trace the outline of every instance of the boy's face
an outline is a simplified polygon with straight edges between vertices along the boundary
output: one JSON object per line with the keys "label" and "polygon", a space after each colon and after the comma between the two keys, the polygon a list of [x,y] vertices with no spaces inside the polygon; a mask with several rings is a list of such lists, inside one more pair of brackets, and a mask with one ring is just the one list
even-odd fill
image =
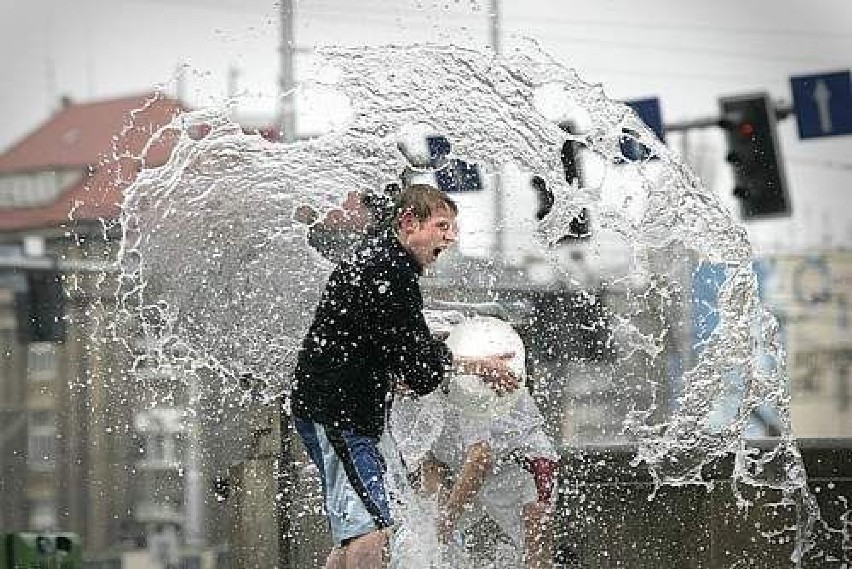
{"label": "boy's face", "polygon": [[457,238],[456,214],[447,206],[434,208],[431,215],[428,219],[421,221],[411,212],[404,213],[400,218],[399,231],[399,237],[403,246],[415,259],[422,268],[427,267],[433,263],[442,252],[454,244]]}

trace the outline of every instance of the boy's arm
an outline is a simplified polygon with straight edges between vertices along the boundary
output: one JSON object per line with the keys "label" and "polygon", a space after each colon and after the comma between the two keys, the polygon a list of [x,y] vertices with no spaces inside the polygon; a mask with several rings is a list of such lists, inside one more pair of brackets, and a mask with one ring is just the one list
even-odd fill
{"label": "boy's arm", "polygon": [[457,373],[473,375],[478,375],[499,394],[509,393],[517,389],[520,385],[519,380],[508,367],[508,361],[513,357],[515,353],[506,353],[489,356],[475,357],[453,356],[453,368]]}
{"label": "boy's arm", "polygon": [[445,502],[439,510],[438,529],[439,538],[443,541],[448,541],[456,522],[466,506],[470,504],[483,485],[485,478],[492,468],[492,456],[490,447],[487,442],[481,441],[473,444],[468,448],[465,461]]}

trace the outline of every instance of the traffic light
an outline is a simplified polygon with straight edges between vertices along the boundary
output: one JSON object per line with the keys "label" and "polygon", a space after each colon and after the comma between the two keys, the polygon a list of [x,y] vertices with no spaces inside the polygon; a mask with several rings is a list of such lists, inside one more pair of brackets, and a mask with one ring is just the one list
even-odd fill
{"label": "traffic light", "polygon": [[722,117],[720,124],[725,131],[728,149],[726,160],[733,165],[735,185],[733,194],[740,200],[742,218],[748,219],[772,216],[790,215],[790,208],[780,151],[776,135],[776,115],[773,104],[766,93],[720,98]]}

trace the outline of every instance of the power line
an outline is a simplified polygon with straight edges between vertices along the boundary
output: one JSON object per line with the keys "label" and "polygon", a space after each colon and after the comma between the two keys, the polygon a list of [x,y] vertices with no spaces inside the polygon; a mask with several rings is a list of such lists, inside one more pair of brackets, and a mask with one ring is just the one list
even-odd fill
{"label": "power line", "polygon": [[[757,54],[743,50],[734,51],[707,47],[701,47],[631,41],[615,40],[597,37],[585,37],[567,36],[560,33],[557,37],[553,31],[545,31],[541,36],[549,37],[563,43],[590,45],[607,46],[635,51],[661,51],[669,53],[673,51],[693,53],[710,56],[759,61],[812,63],[826,65],[836,65],[836,60],[825,57],[810,57],[793,54],[783,55]],[[358,16],[374,23],[391,25],[398,24],[398,17],[392,13],[384,12],[373,12],[361,9]],[[349,23],[352,17],[350,13],[335,10],[324,12],[313,10],[302,14],[304,18],[319,17],[333,21],[343,21]],[[724,77],[739,78],[753,78],[753,74],[744,75],[724,75]],[[487,25],[485,18],[476,18],[483,28]],[[505,18],[502,24],[505,30],[507,22]],[[428,15],[423,18],[428,19]]]}
{"label": "power line", "polygon": [[648,22],[633,22],[587,19],[583,20],[562,18],[540,17],[532,15],[515,17],[511,19],[532,22],[539,22],[543,24],[565,26],[577,25],[584,26],[631,28],[637,30],[660,30],[684,32],[689,31],[699,31],[704,33],[746,35],[808,36],[823,39],[833,38],[840,40],[852,40],[852,31],[843,32],[839,31],[780,29],[767,29],[743,27],[722,27],[710,25],[694,24],[664,24]]}
{"label": "power line", "polygon": [[[676,24],[664,24],[653,22],[646,22],[588,19],[574,19],[546,16],[504,14],[505,22],[533,22],[556,26],[590,26],[608,28],[627,28],[637,30],[659,30],[681,32],[689,31],[718,34],[796,36],[805,36],[821,39],[852,40],[852,31],[785,29],[772,29],[748,27],[722,27],[710,25],[680,23]],[[364,16],[385,19],[398,19],[400,15],[419,15],[426,19],[433,19],[436,15],[445,14],[485,22],[487,14],[485,10],[446,9],[432,12],[424,8],[401,7],[395,2],[379,2],[372,7],[361,5],[357,9],[359,19]],[[245,12],[247,7],[251,8],[253,4],[265,4],[263,12],[271,12],[277,7],[277,3],[266,0],[244,1],[246,0],[123,0],[126,2],[140,4],[160,4],[193,6],[201,8],[222,9]],[[351,3],[300,3],[296,8],[303,15],[338,16],[352,22],[353,17]]]}
{"label": "power line", "polygon": [[[264,7],[260,8],[261,0],[153,0],[124,0],[124,2],[140,5],[155,4],[212,10],[220,10],[245,13],[249,11],[253,13],[271,13],[275,7],[269,0],[263,0]],[[259,4],[253,7],[252,4]]]}
{"label": "power line", "polygon": [[[617,68],[593,65],[584,66],[580,73],[581,79],[592,74],[592,72],[603,72],[614,75],[639,76],[647,78],[651,75],[665,77],[671,80],[698,81],[714,82],[720,80],[753,81],[760,78],[766,81],[773,81],[778,80],[777,75],[768,73],[759,75],[754,73],[733,74],[729,73],[720,73],[716,74],[704,72],[691,73],[680,71],[675,71],[670,68],[657,70],[647,68],[635,69]],[[569,63],[567,67],[573,67]]]}
{"label": "power line", "polygon": [[[372,11],[361,9],[358,12],[358,18],[360,22],[369,21],[385,23],[386,22],[390,25],[400,26],[400,17],[399,13],[384,11]],[[351,12],[334,10],[326,11],[316,10],[315,6],[310,9],[301,11],[300,14],[303,18],[308,19],[314,17],[343,21],[351,25],[353,16]],[[470,23],[481,24],[484,28],[488,23],[485,15],[473,15],[453,13],[453,27],[464,27],[460,22],[460,20]],[[435,14],[421,13],[417,14],[422,17],[416,19],[423,21],[427,21],[436,19]]]}
{"label": "power line", "polygon": [[[644,43],[629,41],[604,39],[596,37],[586,38],[570,37],[560,34],[557,40],[564,43],[605,45],[634,50],[671,52],[675,50],[679,53],[685,52],[750,60],[771,61],[783,62],[788,61],[797,61],[801,62],[834,64],[836,60],[829,60],[824,58],[804,57],[795,55],[779,56],[763,55],[741,50],[734,51],[678,45],[672,43],[668,45]],[[553,32],[544,32],[549,36],[553,36]]]}
{"label": "power line", "polygon": [[[766,72],[759,76],[753,72],[745,73],[719,73],[715,74],[702,71],[693,73],[678,71],[673,71],[669,68],[659,70],[637,69],[635,64],[628,68],[621,68],[590,66],[584,70],[592,69],[620,75],[634,75],[647,77],[651,73],[675,79],[709,81],[723,79],[732,79],[742,81],[750,81],[759,77],[765,80],[772,80],[777,79],[776,75]],[[363,18],[369,21],[392,25],[393,16],[388,14],[366,14]],[[351,15],[333,12],[324,15],[329,19],[348,24],[351,20]],[[560,41],[591,44],[595,43],[602,44],[607,40],[590,39],[576,40],[559,37]],[[620,47],[627,47],[633,49],[644,49],[643,44],[622,42]],[[661,51],[673,51],[673,46],[660,46],[652,48]],[[317,15],[316,13],[306,14],[302,13],[303,18],[309,18]],[[487,28],[487,23],[484,19],[481,23],[483,31]],[[707,54],[714,55],[714,50],[706,50]],[[701,53],[701,49],[691,48],[696,52]]]}
{"label": "power line", "polygon": [[[822,39],[852,40],[852,31],[788,29],[774,29],[739,26],[724,27],[706,24],[691,24],[687,23],[667,24],[655,22],[606,20],[590,18],[578,19],[547,15],[538,16],[527,11],[522,15],[517,15],[507,12],[503,14],[505,21],[538,22],[561,27],[574,25],[613,28],[628,28],[640,30],[695,31],[707,33],[717,33],[743,35],[807,36]],[[392,10],[394,15],[407,14],[416,14],[432,17],[428,9],[399,6],[396,1],[372,2],[373,6],[367,6],[365,11],[364,1],[358,8],[359,15],[369,10],[374,10],[378,13],[385,14]],[[300,4],[300,10],[305,12],[319,8],[318,13],[341,13],[352,19],[352,10],[349,3],[337,2],[329,2],[318,4],[314,2],[311,6]],[[458,9],[444,9],[444,13],[451,13],[455,16],[466,15],[475,19],[486,17],[485,10],[469,11]],[[505,8],[509,9],[511,5],[506,3]]]}

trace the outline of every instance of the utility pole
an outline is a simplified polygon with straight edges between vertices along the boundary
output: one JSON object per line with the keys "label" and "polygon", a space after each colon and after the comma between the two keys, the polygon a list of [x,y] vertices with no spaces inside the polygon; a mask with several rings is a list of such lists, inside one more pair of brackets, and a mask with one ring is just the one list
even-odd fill
{"label": "utility pole", "polygon": [[[277,419],[277,447],[272,449],[277,452],[277,472],[273,475],[278,497],[271,505],[275,510],[274,518],[277,522],[277,564],[283,569],[290,569],[295,567],[294,559],[297,547],[295,536],[295,525],[292,517],[295,480],[296,475],[294,466],[293,445],[289,414],[285,410],[285,400],[283,396],[276,402],[274,410],[269,410],[272,423]],[[292,142],[296,139],[295,124],[295,94],[294,59],[296,48],[294,33],[294,15],[293,0],[281,0],[281,117],[280,124],[283,142]]]}
{"label": "utility pole", "polygon": [[241,72],[239,68],[234,65],[231,65],[228,72],[227,95],[229,102],[233,102],[236,97],[237,97],[239,88],[239,79]]}
{"label": "utility pole", "polygon": [[181,104],[186,104],[186,65],[184,61],[180,61],[177,66],[175,72],[175,97]]}
{"label": "utility pole", "polygon": [[295,141],[295,99],[294,56],[295,50],[294,27],[294,10],[292,0],[280,0],[281,45],[280,49],[281,65],[280,88],[280,114],[278,122],[283,141],[290,142]]}
{"label": "utility pole", "polygon": [[490,22],[490,46],[495,53],[500,53],[499,30],[499,0],[490,0],[489,20]]}
{"label": "utility pole", "polygon": [[[505,251],[505,230],[504,226],[505,218],[505,207],[501,181],[500,165],[495,165],[495,169],[492,178],[494,190],[495,229],[496,233],[495,238],[495,253],[498,258],[503,258]],[[490,0],[489,17],[490,41],[490,45],[495,55],[499,55],[500,50],[499,31],[499,0]]]}
{"label": "utility pole", "polygon": [[[200,454],[201,434],[200,420],[203,403],[199,395],[198,378],[194,372],[186,375],[186,380],[188,384],[187,406],[195,404],[195,412],[188,417],[188,446],[186,453],[184,503],[186,519],[184,530],[187,544],[193,546],[204,546],[204,504],[201,471],[201,458]],[[185,411],[185,416],[190,414]]]}

